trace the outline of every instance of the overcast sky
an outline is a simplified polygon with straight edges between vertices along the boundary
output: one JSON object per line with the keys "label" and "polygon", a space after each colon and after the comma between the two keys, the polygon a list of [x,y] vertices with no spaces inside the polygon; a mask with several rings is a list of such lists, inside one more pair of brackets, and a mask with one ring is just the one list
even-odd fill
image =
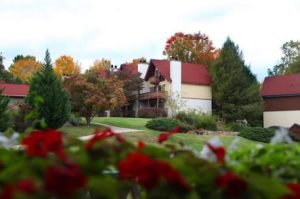
{"label": "overcast sky", "polygon": [[270,68],[278,62],[281,56],[280,48],[284,42],[291,40],[300,40],[300,29],[299,25],[300,13],[300,0],[180,0],[111,0],[107,1],[97,0],[0,0],[0,51],[4,55],[6,68],[10,65],[14,56],[18,54],[33,55],[42,61],[46,48],[49,48],[53,61],[62,54],[70,55],[82,64],[82,70],[88,68],[94,60],[104,58],[111,59],[113,64],[117,65],[135,58],[143,56],[149,59],[153,58],[160,59],[165,58],[162,53],[166,39],[176,32],[194,33],[200,31],[208,35],[213,42],[214,46],[220,48],[228,35],[238,45],[243,52],[246,63],[250,65],[252,70],[261,82],[267,74],[267,68]]}

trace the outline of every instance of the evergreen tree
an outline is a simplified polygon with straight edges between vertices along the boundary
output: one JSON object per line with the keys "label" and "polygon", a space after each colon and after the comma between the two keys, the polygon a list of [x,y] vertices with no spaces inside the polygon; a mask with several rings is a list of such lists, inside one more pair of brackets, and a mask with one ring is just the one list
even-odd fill
{"label": "evergreen tree", "polygon": [[250,123],[257,125],[258,122],[261,123],[262,111],[262,100],[259,94],[259,85],[255,76],[251,71],[249,67],[245,65],[242,55],[238,47],[228,37],[222,48],[219,58],[215,62],[212,67],[213,87],[213,110],[219,117],[227,122],[233,122],[237,120],[246,119]]}
{"label": "evergreen tree", "polygon": [[5,96],[2,95],[2,90],[0,90],[0,131],[2,132],[6,130],[8,128],[9,124],[9,117],[6,112],[7,107],[9,102],[9,99]]}
{"label": "evergreen tree", "polygon": [[[48,128],[58,128],[62,126],[66,122],[69,117],[71,108],[70,102],[68,94],[64,91],[61,83],[54,72],[52,66],[49,52],[47,49],[45,58],[45,62],[43,65],[41,70],[35,74],[33,76],[30,83],[30,88],[29,93],[26,100],[30,105],[37,109],[39,117],[39,119],[44,119],[46,123]],[[43,98],[41,104],[37,104],[35,100],[39,97]]]}

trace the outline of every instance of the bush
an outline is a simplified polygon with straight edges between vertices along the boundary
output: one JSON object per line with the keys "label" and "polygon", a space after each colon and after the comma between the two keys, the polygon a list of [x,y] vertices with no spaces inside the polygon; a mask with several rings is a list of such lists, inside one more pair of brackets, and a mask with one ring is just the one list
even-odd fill
{"label": "bush", "polygon": [[23,104],[19,104],[19,107],[17,111],[13,113],[12,112],[12,117],[11,119],[13,124],[12,125],[14,130],[21,133],[25,131],[25,130],[33,125],[33,121],[31,120],[26,119],[26,116],[32,111],[32,107],[29,105],[25,103],[21,103]]}
{"label": "bush", "polygon": [[248,128],[244,128],[239,134],[239,136],[252,140],[262,142],[269,143],[271,139],[274,135],[275,133],[275,129],[272,129],[268,128],[268,129],[260,127],[246,127]]}
{"label": "bush", "polygon": [[152,120],[151,120],[147,122],[146,127],[150,129],[161,131],[167,131],[171,130],[175,128],[179,125],[180,122],[178,120],[166,118],[157,118]]}
{"label": "bush", "polygon": [[138,113],[139,117],[144,118],[152,118],[163,117],[167,117],[167,113],[165,109],[157,108],[142,108],[140,109],[139,109]]}
{"label": "bush", "polygon": [[194,115],[194,127],[197,129],[204,128],[202,129],[213,130],[217,130],[217,122],[215,117],[211,115],[205,114],[198,114]]}
{"label": "bush", "polygon": [[194,116],[197,115],[193,112],[184,112],[182,111],[180,112],[174,117],[178,120],[182,122],[187,124],[192,125],[194,124]]}
{"label": "bush", "polygon": [[68,120],[68,122],[74,126],[79,126],[81,122],[81,118],[75,115],[76,114],[71,114]]}

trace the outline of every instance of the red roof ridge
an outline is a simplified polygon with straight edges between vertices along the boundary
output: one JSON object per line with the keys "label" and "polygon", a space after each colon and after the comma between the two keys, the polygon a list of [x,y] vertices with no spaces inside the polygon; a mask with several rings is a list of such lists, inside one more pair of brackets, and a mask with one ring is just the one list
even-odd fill
{"label": "red roof ridge", "polygon": [[300,95],[300,73],[296,73],[298,74],[279,75],[266,77],[263,82],[262,87],[260,92],[262,97],[273,96],[287,96]]}
{"label": "red roof ridge", "polygon": [[[212,81],[208,71],[204,64],[187,63],[181,62],[181,66],[182,70],[181,75],[181,81],[183,84],[204,85],[211,85]],[[149,67],[146,74],[145,79],[147,81],[150,75],[150,71],[153,70],[153,67],[157,68],[167,81],[172,82],[172,80],[170,76],[170,66],[171,60],[165,60],[167,59],[162,60],[156,59],[151,59],[149,65]]]}

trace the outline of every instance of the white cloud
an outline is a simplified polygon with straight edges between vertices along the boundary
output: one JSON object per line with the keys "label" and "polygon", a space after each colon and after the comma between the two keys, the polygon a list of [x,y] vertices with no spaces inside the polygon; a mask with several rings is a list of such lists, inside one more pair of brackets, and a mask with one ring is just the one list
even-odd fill
{"label": "white cloud", "polygon": [[254,73],[258,73],[260,80],[265,75],[268,67],[272,67],[280,57],[280,47],[285,41],[300,39],[300,29],[295,21],[300,18],[300,7],[296,0],[277,1],[261,0],[225,0],[221,1],[215,0],[210,1],[190,0],[166,0],[162,1],[156,0],[149,1],[143,0],[112,0],[108,1],[84,0],[1,0],[0,13],[1,26],[0,37],[0,49],[6,58],[6,65],[10,64],[11,59],[17,54],[33,54],[42,59],[44,50],[49,47],[52,53],[52,57],[55,58],[62,54],[69,54],[83,63],[83,67],[88,67],[95,59],[103,57],[110,58],[116,64],[130,60],[135,57],[142,56],[149,58],[162,58],[161,53],[166,39],[177,31],[190,32],[204,32],[211,38],[216,46],[220,48],[228,35],[240,46],[247,63],[251,64]]}

